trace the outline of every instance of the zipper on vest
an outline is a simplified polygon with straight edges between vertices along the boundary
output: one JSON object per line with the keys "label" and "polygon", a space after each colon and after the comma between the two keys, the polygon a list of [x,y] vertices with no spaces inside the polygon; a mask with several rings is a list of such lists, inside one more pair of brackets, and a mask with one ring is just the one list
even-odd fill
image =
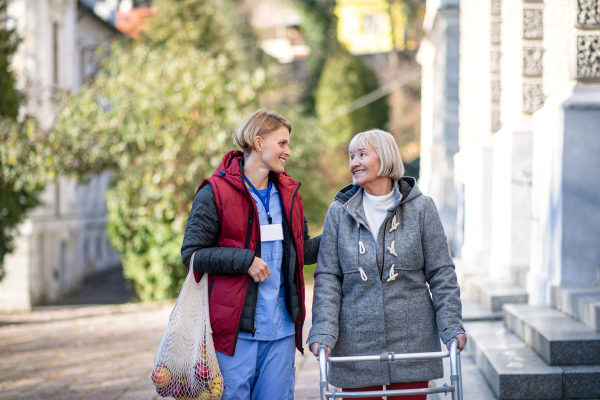
{"label": "zipper on vest", "polygon": [[[292,218],[293,214],[293,208],[296,196],[301,186],[301,182],[299,182],[297,187],[292,197],[292,201],[290,209],[289,227],[291,235],[292,242],[292,246],[295,246],[295,239],[293,231],[293,222]],[[298,292],[299,314],[296,318],[300,317],[302,313],[304,306],[302,299],[302,286],[300,283],[301,278],[300,276],[300,272],[298,269],[298,274],[297,278],[298,282],[298,288],[299,288]],[[304,355],[303,346],[301,350],[302,355]],[[298,262],[298,255],[296,258],[296,262]],[[292,311],[293,313],[293,306]],[[295,270],[295,265],[294,268]],[[295,325],[295,320],[294,323]]]}
{"label": "zipper on vest", "polygon": [[249,249],[251,236],[252,231],[253,213],[251,209],[248,214],[248,221],[246,238],[245,247],[247,249]]}
{"label": "zipper on vest", "polygon": [[[256,319],[255,321],[258,298],[259,286],[260,282],[256,282],[256,291],[255,302],[253,311],[252,320],[253,326],[252,337],[254,337],[256,333],[256,325],[255,327]],[[257,225],[257,246],[255,254],[259,257],[261,256],[261,244],[260,225],[260,221],[258,218]],[[254,283],[252,280],[250,284]]]}
{"label": "zipper on vest", "polygon": [[[232,356],[235,355],[235,351],[237,346],[238,338],[241,327],[243,311],[244,305],[242,305],[242,313],[240,314],[240,318],[238,323],[238,327],[235,336],[234,346],[233,349]],[[249,283],[246,288],[246,291],[244,295],[244,300],[246,299],[250,286],[250,284],[255,281],[253,281],[251,276],[248,275]]]}
{"label": "zipper on vest", "polygon": [[215,281],[216,280],[212,280],[210,284],[208,294],[208,299],[210,303],[210,299],[212,291]]}
{"label": "zipper on vest", "polygon": [[295,200],[295,197],[299,190],[301,185],[301,182],[299,182],[297,187],[292,197],[292,201],[290,209],[290,215],[289,220],[290,224],[290,231],[292,234],[292,242],[294,242],[293,229],[292,217],[293,213],[293,208]]}

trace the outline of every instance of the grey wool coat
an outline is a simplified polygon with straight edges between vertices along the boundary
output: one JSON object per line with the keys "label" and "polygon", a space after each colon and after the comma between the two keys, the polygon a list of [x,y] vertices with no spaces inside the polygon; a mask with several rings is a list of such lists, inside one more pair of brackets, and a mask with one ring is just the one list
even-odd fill
{"label": "grey wool coat", "polygon": [[[335,197],[326,217],[314,278],[313,317],[308,340],[309,345],[316,342],[332,347],[332,356],[377,355],[386,352],[405,353],[441,351],[440,338],[445,343],[458,334],[464,333],[460,292],[446,237],[436,208],[432,200],[420,192],[414,178],[404,177],[398,183],[395,204],[389,208],[387,216],[380,228],[377,243],[369,230],[362,203],[363,189],[355,185],[346,186]],[[443,377],[442,359],[420,361],[378,361],[343,363],[332,363],[328,381],[337,388],[357,388],[401,382],[424,381]]]}

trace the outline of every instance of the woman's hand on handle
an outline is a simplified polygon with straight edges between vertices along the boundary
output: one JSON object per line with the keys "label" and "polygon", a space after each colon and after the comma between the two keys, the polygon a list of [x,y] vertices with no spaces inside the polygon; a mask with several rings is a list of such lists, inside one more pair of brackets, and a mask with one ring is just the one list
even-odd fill
{"label": "woman's hand on handle", "polygon": [[[458,334],[458,335],[454,337],[459,341],[458,346],[458,350],[461,351],[463,350],[467,342],[467,336],[464,334]],[[450,350],[451,340],[449,340],[446,344],[448,350]]]}
{"label": "woman's hand on handle", "polygon": [[255,282],[262,282],[266,280],[271,273],[271,272],[266,262],[259,258],[260,257],[255,257],[253,262],[248,271],[248,274],[252,277]]}
{"label": "woman's hand on handle", "polygon": [[[310,347],[311,352],[317,357],[319,356],[319,352],[318,349],[320,345],[320,343],[313,343]],[[329,357],[331,353],[331,348],[327,346],[326,357]]]}

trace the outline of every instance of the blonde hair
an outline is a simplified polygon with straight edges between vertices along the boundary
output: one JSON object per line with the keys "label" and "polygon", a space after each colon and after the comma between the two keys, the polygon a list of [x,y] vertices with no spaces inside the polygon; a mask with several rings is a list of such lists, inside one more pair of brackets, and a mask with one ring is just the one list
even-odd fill
{"label": "blonde hair", "polygon": [[234,144],[242,148],[246,155],[251,151],[256,149],[254,143],[255,136],[261,136],[275,131],[283,127],[287,128],[290,134],[292,130],[291,124],[284,118],[276,113],[270,112],[264,109],[259,109],[247,118],[237,127],[232,136]]}
{"label": "blonde hair", "polygon": [[395,181],[401,179],[405,171],[397,144],[393,136],[389,133],[382,130],[375,129],[359,133],[352,139],[348,147],[349,153],[353,153],[356,149],[365,148],[368,143],[375,151],[380,160],[380,167],[377,176],[386,176]]}

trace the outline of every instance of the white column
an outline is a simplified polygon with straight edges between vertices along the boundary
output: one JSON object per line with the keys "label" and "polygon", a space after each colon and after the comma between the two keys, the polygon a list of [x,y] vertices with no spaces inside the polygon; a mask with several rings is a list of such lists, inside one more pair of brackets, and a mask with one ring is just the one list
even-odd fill
{"label": "white column", "polygon": [[529,267],[530,229],[531,221],[530,184],[533,128],[531,114],[543,105],[542,84],[542,21],[543,3],[517,0],[501,0],[502,22],[500,51],[496,54],[492,52],[492,71],[496,68],[501,75],[500,112],[503,126],[493,137],[492,239],[492,251],[490,259],[490,275],[523,287],[526,285],[526,273]]}
{"label": "white column", "polygon": [[463,221],[457,221],[458,226],[463,225],[463,244],[460,250],[461,257],[466,263],[478,265],[483,270],[487,269],[491,243],[491,182],[492,160],[491,143],[492,121],[492,100],[490,61],[490,51],[492,47],[492,25],[490,16],[492,9],[490,1],[470,0],[462,0],[460,10],[460,35],[459,132],[460,151],[454,156],[456,171],[455,178],[457,187],[464,190],[463,204],[457,204],[459,216],[463,214]]}
{"label": "white column", "polygon": [[422,66],[421,161],[419,185],[422,191],[433,199],[439,211],[445,231],[451,246],[453,243],[456,217],[456,206],[454,188],[454,155],[458,150],[458,85],[459,63],[459,2],[455,0],[450,2],[431,1],[427,3],[427,12],[424,24],[425,38],[421,44],[417,59]]}
{"label": "white column", "polygon": [[[534,204],[531,243],[531,264],[528,278],[529,302],[536,304],[548,303],[550,286],[596,286],[600,284],[600,181],[597,174],[600,169],[600,36],[599,1],[555,0],[546,0],[544,12],[544,90],[546,98],[543,108],[534,114],[532,190]],[[565,10],[564,3],[569,4],[569,8]]]}

